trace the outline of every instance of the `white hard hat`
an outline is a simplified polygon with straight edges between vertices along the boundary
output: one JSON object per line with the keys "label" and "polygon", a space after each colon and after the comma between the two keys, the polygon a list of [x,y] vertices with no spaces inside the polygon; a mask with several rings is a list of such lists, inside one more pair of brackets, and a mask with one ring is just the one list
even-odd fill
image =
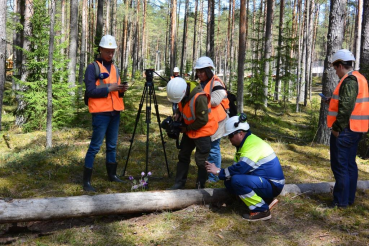
{"label": "white hard hat", "polygon": [[179,68],[178,67],[174,67],[173,72],[180,72]]}
{"label": "white hard hat", "polygon": [[215,67],[213,62],[210,57],[202,56],[204,57],[200,57],[196,62],[194,69],[197,70],[195,69],[200,69],[208,67],[210,67],[214,69]]}
{"label": "white hard hat", "polygon": [[242,130],[246,131],[250,128],[248,123],[246,121],[244,122],[240,122],[239,117],[240,116],[234,116],[230,118],[226,121],[225,128],[225,132],[223,136],[228,136],[228,135],[237,131]]}
{"label": "white hard hat", "polygon": [[355,61],[355,58],[353,54],[349,50],[345,49],[342,49],[335,52],[332,58],[332,63],[334,63],[338,61]]}
{"label": "white hard hat", "polygon": [[179,77],[177,77],[170,80],[167,85],[167,96],[168,100],[174,103],[178,103],[182,100],[186,93],[187,88],[187,84],[185,80]]}
{"label": "white hard hat", "polygon": [[106,35],[102,37],[100,43],[99,42],[99,47],[110,49],[116,49],[117,47],[117,45],[114,37],[110,35]]}

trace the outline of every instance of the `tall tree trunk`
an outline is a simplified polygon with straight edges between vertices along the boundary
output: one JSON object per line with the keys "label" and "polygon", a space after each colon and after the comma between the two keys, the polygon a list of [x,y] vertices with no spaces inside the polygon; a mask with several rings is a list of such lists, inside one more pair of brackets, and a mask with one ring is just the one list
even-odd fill
{"label": "tall tree trunk", "polygon": [[362,35],[361,32],[362,32],[361,28],[362,30],[363,5],[363,0],[358,0],[358,7],[357,26],[357,32],[358,34],[356,38],[355,57],[356,61],[355,62],[355,70],[359,70],[360,68],[360,54],[361,46],[360,48]]}
{"label": "tall tree trunk", "polygon": [[192,58],[193,63],[192,67],[192,71],[191,78],[193,81],[195,76],[195,71],[194,66],[197,58],[195,54],[196,52],[196,42],[197,24],[198,6],[198,0],[195,0],[195,5],[194,22],[194,32],[193,41]]}
{"label": "tall tree trunk", "polygon": [[[332,95],[333,91],[338,83],[338,79],[334,69],[329,66],[332,61],[332,56],[337,50],[341,49],[343,40],[344,23],[346,16],[346,8],[347,0],[331,0],[331,4],[327,40],[327,54],[326,58],[324,62],[324,71],[322,80],[323,90],[323,94],[328,96]],[[329,144],[330,132],[326,124],[326,121],[328,108],[327,104],[322,101],[321,104],[319,120],[319,126],[317,136],[317,142],[323,144]]]}
{"label": "tall tree trunk", "polygon": [[174,71],[173,70],[175,66],[176,56],[176,49],[175,51],[176,43],[176,23],[177,19],[176,16],[177,0],[171,0],[171,15],[170,42],[170,71]]}
{"label": "tall tree trunk", "polygon": [[97,12],[96,17],[96,27],[95,44],[95,51],[97,54],[97,49],[99,46],[100,41],[103,35],[103,20],[104,4],[104,0],[98,0]]}
{"label": "tall tree trunk", "polygon": [[[79,77],[78,81],[81,86],[83,83],[83,79],[85,66],[86,46],[86,34],[87,14],[87,0],[82,0],[82,23],[81,28],[82,26],[81,35],[81,45],[80,52],[79,71]],[[80,86],[78,90],[78,97],[79,99],[82,94],[82,87]]]}
{"label": "tall tree trunk", "polygon": [[305,101],[305,94],[306,74],[306,60],[307,42],[307,38],[308,32],[307,34],[308,26],[308,20],[309,16],[307,15],[308,9],[308,4],[305,4],[304,16],[303,33],[302,55],[301,74],[300,94],[300,101],[306,102]]}
{"label": "tall tree trunk", "polygon": [[281,82],[280,75],[281,55],[282,40],[283,28],[284,7],[284,0],[280,0],[280,11],[279,26],[278,45],[277,52],[276,71],[275,91],[274,94],[274,100],[279,101]]}
{"label": "tall tree trunk", "polygon": [[[23,34],[23,42],[22,46],[24,51],[29,51],[30,47],[30,42],[28,38],[31,34],[32,30],[31,31],[31,26],[30,19],[33,13],[33,1],[31,0],[26,0],[25,3],[24,19]],[[22,126],[25,122],[26,120],[24,115],[24,111],[26,107],[26,104],[22,96],[18,94],[16,97],[18,103],[16,111],[15,124],[17,126]],[[20,78],[22,81],[26,81],[28,77],[29,73],[27,68],[26,67],[26,63],[27,63],[26,59],[25,52],[22,52],[22,61]],[[23,86],[21,87],[17,86],[16,85],[16,89],[21,91],[25,91],[27,87]]]}
{"label": "tall tree trunk", "polygon": [[[22,68],[22,60],[23,54],[22,50],[17,48],[18,47],[22,47],[24,39],[24,31],[19,28],[18,28],[13,31],[13,67],[12,90],[14,91],[19,89],[19,86],[14,77],[20,80]],[[24,15],[25,7],[25,1],[23,0],[15,0],[14,3],[14,12],[15,14],[13,20],[16,25],[20,26],[24,26],[25,14]]]}
{"label": "tall tree trunk", "polygon": [[232,7],[232,1],[229,1],[228,20],[227,36],[226,41],[226,51],[225,60],[224,79],[224,83],[228,84],[228,88],[230,89],[230,85],[231,77],[232,76],[228,76],[228,72],[230,74],[229,70],[230,58],[230,54],[231,36],[231,25]]}
{"label": "tall tree trunk", "polygon": [[2,126],[1,122],[2,116],[2,110],[3,102],[4,88],[6,76],[6,65],[5,67],[6,61],[6,19],[7,7],[6,0],[0,0],[0,52],[0,130],[2,130]]}
{"label": "tall tree trunk", "polygon": [[111,34],[112,36],[116,36],[117,28],[117,0],[112,0],[112,9],[111,7],[112,11],[111,15],[112,17],[110,22],[111,24],[111,28],[110,26]]}
{"label": "tall tree trunk", "polygon": [[313,20],[314,14],[312,10],[315,8],[314,3],[315,5],[314,0],[307,1],[308,4],[307,8],[307,17],[308,15],[307,22],[307,34],[306,59],[305,80],[305,91],[304,106],[307,106],[307,102],[309,94],[310,88],[310,71],[311,65],[312,47],[313,27]]}
{"label": "tall tree trunk", "polygon": [[360,72],[367,78],[365,79],[369,80],[369,0],[364,0],[363,13],[363,18],[361,36],[362,36],[361,41],[361,47],[360,66],[361,67]]}
{"label": "tall tree trunk", "polygon": [[264,72],[265,72],[263,80],[264,90],[264,106],[267,107],[268,100],[268,94],[269,74],[269,70],[270,66],[269,61],[271,54],[272,29],[272,25],[274,6],[274,0],[267,0],[267,7],[266,26],[265,31],[264,60]]}
{"label": "tall tree trunk", "polygon": [[209,58],[214,59],[214,27],[215,23],[214,18],[214,13],[215,5],[214,0],[208,0],[208,14],[207,33],[207,41],[206,56],[211,57]]}
{"label": "tall tree trunk", "polygon": [[110,25],[110,16],[111,6],[110,4],[111,0],[106,0],[106,15],[105,28],[105,32],[104,30],[105,35],[107,34],[111,34]]}
{"label": "tall tree trunk", "polygon": [[141,58],[141,68],[143,69],[145,66],[145,55],[146,57],[145,51],[146,39],[145,41],[146,34],[145,36],[146,28],[146,18],[147,12],[147,0],[143,0],[143,24],[142,31],[142,35]]}
{"label": "tall tree trunk", "polygon": [[52,146],[52,118],[53,114],[52,99],[52,85],[53,63],[53,58],[54,42],[54,38],[55,34],[54,31],[54,27],[56,11],[56,0],[51,0],[50,19],[50,27],[49,48],[48,64],[47,83],[47,114],[46,135],[46,148],[51,148]]}
{"label": "tall tree trunk", "polygon": [[[235,53],[235,45],[233,45],[233,41],[235,38],[235,0],[232,0],[232,10],[231,29],[231,34],[230,43],[231,41],[230,48],[230,57],[231,63],[230,61],[229,69],[230,77],[232,77],[232,75],[233,67],[234,67],[236,63],[235,62],[236,58]],[[230,81],[228,90],[229,89],[230,91],[232,89],[232,85],[231,81]],[[242,103],[243,101],[243,94],[242,96]],[[245,54],[246,52],[246,46],[245,48]],[[246,36],[245,39],[246,41]],[[237,90],[238,92],[238,87]],[[238,96],[237,98],[239,98]],[[241,112],[240,110],[239,112]],[[246,19],[246,16],[245,17]],[[247,29],[247,26],[246,27]]]}
{"label": "tall tree trunk", "polygon": [[237,91],[237,108],[238,112],[242,113],[243,111],[243,95],[244,91],[243,90],[244,74],[245,52],[246,52],[245,48],[246,38],[246,0],[241,0],[240,13],[240,18],[239,43],[239,47],[238,66],[238,70]]}
{"label": "tall tree trunk", "polygon": [[181,59],[180,72],[180,76],[183,77],[183,73],[185,64],[184,64],[186,56],[186,52],[187,34],[187,22],[188,14],[189,4],[189,0],[186,0],[185,9],[184,23],[182,45],[182,54]]}
{"label": "tall tree trunk", "polygon": [[300,81],[301,75],[301,70],[302,50],[302,42],[303,42],[302,38],[303,28],[303,24],[301,20],[301,10],[302,0],[298,0],[298,4],[297,11],[299,20],[298,29],[299,36],[298,43],[298,48],[297,69],[297,73],[296,93],[296,112],[299,112],[299,106],[300,108],[299,102],[300,104],[301,85],[301,79]]}
{"label": "tall tree trunk", "polygon": [[[61,40],[60,38],[62,45],[65,41],[65,27],[66,29],[65,24],[65,4],[66,6],[65,0],[61,0],[60,2],[61,6]],[[63,47],[61,50],[61,54],[63,57],[65,53],[65,49]]]}
{"label": "tall tree trunk", "polygon": [[70,31],[69,52],[69,60],[70,58],[68,69],[69,70],[68,81],[71,88],[75,88],[76,72],[77,53],[78,33],[78,0],[71,0],[70,5]]}

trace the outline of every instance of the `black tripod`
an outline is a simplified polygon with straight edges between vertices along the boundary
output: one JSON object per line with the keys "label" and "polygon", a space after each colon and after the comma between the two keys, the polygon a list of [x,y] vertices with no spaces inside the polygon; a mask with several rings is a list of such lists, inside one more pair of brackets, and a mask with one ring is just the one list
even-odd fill
{"label": "black tripod", "polygon": [[139,122],[140,116],[144,101],[146,101],[146,119],[145,121],[147,126],[146,153],[146,164],[145,173],[148,174],[148,164],[149,142],[149,125],[151,122],[151,110],[152,98],[154,103],[157,119],[159,127],[161,140],[163,148],[164,154],[168,175],[168,177],[170,176],[165,147],[165,144],[160,123],[160,118],[157,101],[154,86],[153,79],[153,75],[154,69],[146,69],[145,72],[146,76],[146,80],[144,89],[141,98],[136,118],[135,125],[132,137],[129,141],[130,141],[130,146],[125,166],[121,175],[124,176],[127,167],[134,138],[138,122]]}

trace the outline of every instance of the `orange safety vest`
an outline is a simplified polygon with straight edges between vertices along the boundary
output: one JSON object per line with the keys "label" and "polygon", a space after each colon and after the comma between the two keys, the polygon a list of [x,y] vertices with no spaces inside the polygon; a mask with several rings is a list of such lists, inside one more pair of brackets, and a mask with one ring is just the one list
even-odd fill
{"label": "orange safety vest", "polygon": [[195,107],[196,99],[201,95],[206,95],[208,99],[208,110],[209,112],[208,117],[208,121],[206,125],[197,130],[190,130],[186,132],[187,136],[190,138],[194,139],[202,137],[210,136],[214,134],[218,128],[218,123],[215,118],[214,118],[210,112],[211,110],[210,99],[208,95],[204,92],[199,92],[193,96],[189,102],[187,102],[182,108],[182,103],[178,103],[178,108],[179,110],[182,114],[184,121],[185,124],[188,125],[194,122],[196,118],[195,112]]}
{"label": "orange safety vest", "polygon": [[[109,92],[107,98],[92,98],[90,97],[88,102],[89,112],[92,113],[108,112],[115,111],[120,111],[124,110],[124,103],[122,98],[119,98],[119,91],[113,91]],[[117,83],[120,84],[121,82],[120,77],[119,77],[115,66],[111,63],[111,69],[110,74],[107,70],[100,62],[96,61],[100,69],[100,73],[109,73],[109,77],[105,79],[98,78],[96,81],[96,88],[107,88],[111,84]]]}
{"label": "orange safety vest", "polygon": [[329,105],[329,109],[327,117],[327,123],[328,127],[332,127],[332,126],[336,119],[338,113],[339,99],[339,90],[342,83],[346,77],[350,75],[354,75],[357,79],[358,83],[358,93],[355,106],[353,111],[351,114],[349,122],[350,129],[355,132],[367,132],[369,125],[369,102],[368,83],[364,76],[357,71],[353,71],[348,73],[342,78],[337,86],[334,91]]}
{"label": "orange safety vest", "polygon": [[[227,115],[227,113],[230,107],[229,106],[229,102],[228,98],[224,98],[218,106],[212,108],[211,115],[212,113],[217,120],[219,122],[225,119]],[[211,99],[211,93],[213,89],[215,80],[219,81],[224,88],[226,87],[221,79],[219,79],[215,74],[212,79],[205,85],[204,90],[210,97]]]}

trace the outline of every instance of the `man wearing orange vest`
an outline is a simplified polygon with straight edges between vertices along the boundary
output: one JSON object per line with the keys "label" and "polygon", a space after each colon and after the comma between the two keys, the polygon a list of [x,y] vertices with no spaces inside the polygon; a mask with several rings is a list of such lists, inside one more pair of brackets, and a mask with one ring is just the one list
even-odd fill
{"label": "man wearing orange vest", "polygon": [[91,141],[85,159],[83,182],[83,189],[86,191],[96,191],[91,184],[91,178],[95,156],[99,151],[105,136],[106,140],[106,167],[109,180],[113,182],[123,182],[116,175],[117,166],[116,159],[116,149],[120,117],[120,111],[124,111],[123,94],[129,87],[122,84],[116,67],[112,62],[115,50],[117,47],[116,42],[114,37],[110,35],[106,35],[102,37],[99,46],[99,56],[96,60],[100,73],[96,79],[96,69],[94,64],[89,64],[86,70],[84,80],[86,87],[86,95],[88,98],[88,103],[89,111],[92,115],[92,121],[93,131]]}
{"label": "man wearing orange vest", "polygon": [[354,56],[349,50],[341,49],[336,52],[332,58],[332,65],[336,72],[340,80],[333,93],[332,97],[328,99],[329,103],[329,110],[327,118],[327,126],[331,128],[330,149],[331,167],[336,181],[333,192],[333,203],[331,207],[340,207],[344,208],[354,203],[358,177],[358,168],[355,160],[358,144],[363,134],[368,131],[369,121],[369,104],[368,83],[364,76],[357,71],[353,71]]}
{"label": "man wearing orange vest", "polygon": [[210,99],[202,89],[201,86],[193,82],[188,84],[184,79],[178,77],[169,81],[167,88],[167,99],[173,103],[178,103],[178,109],[174,116],[174,117],[177,122],[181,117],[186,126],[181,127],[181,132],[184,133],[180,146],[181,148],[178,157],[177,169],[175,183],[170,189],[180,189],[184,188],[187,178],[192,152],[196,147],[195,158],[196,164],[198,168],[198,172],[196,186],[198,188],[205,188],[205,184],[207,177],[207,172],[205,166],[205,161],[207,160],[211,146],[211,140],[210,136],[214,134],[218,128],[218,124],[216,120],[209,112],[211,110]]}
{"label": "man wearing orange vest", "polygon": [[[196,70],[196,74],[195,78],[200,80],[200,84],[205,92],[211,99],[211,113],[217,121],[219,126],[216,132],[211,137],[211,148],[210,153],[208,158],[208,162],[214,163],[217,168],[221,168],[220,138],[224,135],[225,129],[225,123],[228,119],[229,101],[227,97],[227,93],[226,88],[224,84],[221,79],[214,75],[212,69],[216,68],[215,67],[213,61],[208,57],[204,56],[199,58],[196,62],[194,69]],[[215,175],[209,172],[208,182],[216,182],[220,179]]]}
{"label": "man wearing orange vest", "polygon": [[174,67],[173,72],[173,76],[172,74],[171,79],[178,77],[180,77],[179,73],[180,71],[178,67]]}

